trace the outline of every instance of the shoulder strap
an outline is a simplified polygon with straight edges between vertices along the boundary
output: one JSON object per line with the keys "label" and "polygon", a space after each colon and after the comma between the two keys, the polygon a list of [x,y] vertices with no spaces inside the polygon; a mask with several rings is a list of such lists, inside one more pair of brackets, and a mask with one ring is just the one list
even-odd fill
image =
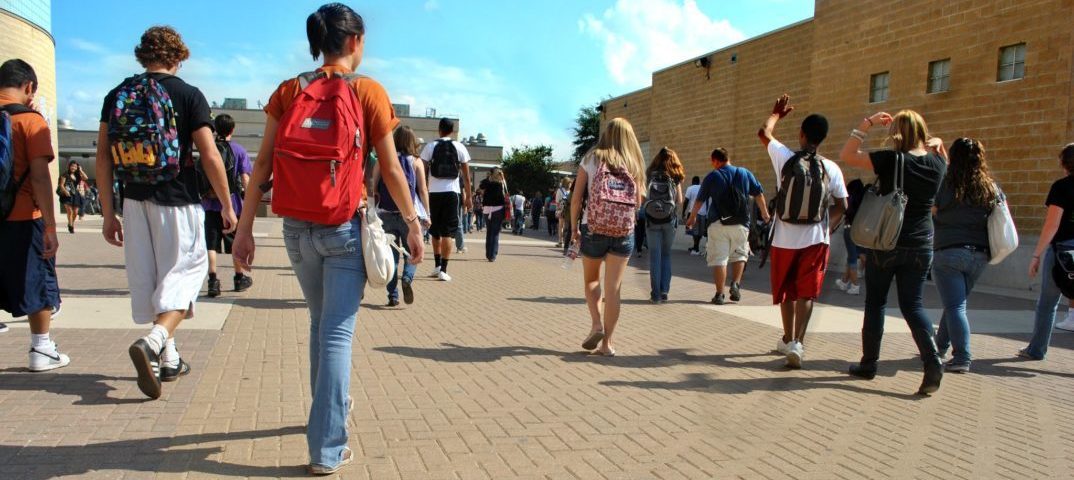
{"label": "shoulder strap", "polygon": [[905,174],[905,163],[904,154],[901,152],[897,152],[896,158],[896,162],[895,171],[896,177],[895,181],[896,183],[895,187],[897,191],[902,192],[904,188]]}
{"label": "shoulder strap", "polygon": [[319,78],[323,78],[326,76],[321,72],[312,71],[310,72],[305,72],[298,75],[297,78],[299,82],[300,89],[304,90],[312,83]]}
{"label": "shoulder strap", "polygon": [[17,103],[13,103],[0,106],[0,110],[6,111],[9,115],[13,116],[25,113],[38,113],[32,109],[25,105]]}

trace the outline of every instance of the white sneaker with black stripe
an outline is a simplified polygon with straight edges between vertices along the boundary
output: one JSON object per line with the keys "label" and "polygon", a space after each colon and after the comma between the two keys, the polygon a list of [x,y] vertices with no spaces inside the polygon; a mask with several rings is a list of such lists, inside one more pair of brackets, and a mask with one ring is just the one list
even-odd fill
{"label": "white sneaker with black stripe", "polygon": [[138,374],[137,384],[140,390],[147,396],[152,399],[158,399],[161,395],[160,366],[159,352],[155,352],[144,338],[140,338],[129,347],[129,354]]}
{"label": "white sneaker with black stripe", "polygon": [[54,342],[51,342],[51,349],[47,348],[31,348],[29,351],[29,370],[32,372],[42,372],[59,368],[66,366],[70,363],[70,358],[65,354],[59,352]]}

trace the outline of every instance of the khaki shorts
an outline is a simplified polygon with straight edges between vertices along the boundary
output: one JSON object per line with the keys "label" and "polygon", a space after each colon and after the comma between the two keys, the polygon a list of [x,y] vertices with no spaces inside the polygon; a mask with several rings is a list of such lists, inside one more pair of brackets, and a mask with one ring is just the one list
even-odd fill
{"label": "khaki shorts", "polygon": [[709,267],[725,266],[729,263],[743,262],[747,261],[749,255],[748,234],[748,228],[741,225],[724,225],[717,221],[708,227],[708,239],[706,244],[707,254],[707,263]]}

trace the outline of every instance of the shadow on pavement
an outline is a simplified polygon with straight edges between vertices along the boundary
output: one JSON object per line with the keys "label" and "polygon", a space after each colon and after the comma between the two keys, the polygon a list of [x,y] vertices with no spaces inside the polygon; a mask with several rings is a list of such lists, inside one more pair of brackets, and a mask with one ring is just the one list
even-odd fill
{"label": "shadow on pavement", "polygon": [[302,299],[286,299],[264,298],[248,298],[238,297],[233,299],[233,305],[258,309],[286,310],[293,309],[304,309],[307,307],[306,302]]}
{"label": "shadow on pavement", "polygon": [[119,377],[96,374],[56,373],[31,373],[27,368],[7,368],[0,371],[0,390],[35,391],[43,391],[61,395],[77,396],[81,398],[72,405],[111,405],[144,403],[149,400],[145,398],[127,399],[114,398],[107,395],[112,391],[117,389],[104,382],[114,381],[119,382],[134,382],[137,378],[129,377]]}
{"label": "shadow on pavement", "polygon": [[[585,299],[581,294],[577,297],[550,297],[546,296],[534,297],[510,297],[505,300],[512,301],[517,301],[533,303],[553,304],[564,305],[585,305]],[[635,299],[621,299],[620,303],[624,305],[649,305],[653,304],[649,300]]]}
{"label": "shadow on pavement", "polygon": [[209,434],[200,434],[127,440],[74,446],[38,446],[0,445],[0,477],[28,480],[39,480],[71,475],[84,475],[95,471],[115,469],[157,473],[187,473],[196,472],[222,477],[306,477],[305,465],[283,466],[256,466],[232,464],[209,459],[210,455],[222,453],[225,449],[221,446],[213,447],[173,449],[177,447],[214,442],[224,442],[304,434],[305,426],[291,426],[268,430]]}
{"label": "shadow on pavement", "polygon": [[691,391],[706,393],[727,393],[736,394],[757,391],[792,391],[816,389],[820,388],[883,396],[907,400],[919,400],[927,397],[915,395],[869,389],[858,386],[858,382],[846,383],[850,377],[846,376],[818,377],[787,377],[728,379],[718,379],[707,373],[688,373],[679,381],[626,381],[612,380],[599,382],[601,385],[617,387],[630,387],[648,389]]}

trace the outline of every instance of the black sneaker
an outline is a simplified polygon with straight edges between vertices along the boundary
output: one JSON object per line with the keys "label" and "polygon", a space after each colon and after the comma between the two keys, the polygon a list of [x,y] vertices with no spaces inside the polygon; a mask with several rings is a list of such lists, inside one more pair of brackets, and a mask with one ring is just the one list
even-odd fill
{"label": "black sneaker", "polygon": [[210,278],[208,281],[208,287],[207,296],[211,298],[217,297],[221,295],[221,284],[218,278]]}
{"label": "black sneaker", "polygon": [[387,304],[387,307],[396,307],[400,305],[400,302],[396,299],[392,298],[391,300],[390,298]]}
{"label": "black sneaker", "polygon": [[152,399],[158,399],[161,395],[160,366],[159,353],[153,351],[147,341],[143,338],[136,341],[129,348],[129,354],[138,374],[137,384],[140,390],[147,396]]}
{"label": "black sneaker", "polygon": [[741,300],[740,284],[733,282],[730,287],[730,301],[737,302]]}
{"label": "black sneaker", "polygon": [[160,371],[160,380],[163,382],[172,382],[177,381],[179,377],[184,376],[190,373],[191,368],[189,364],[180,358],[178,366],[174,368],[165,366],[161,366]]}
{"label": "black sneaker", "polygon": [[402,285],[403,299],[404,303],[411,305],[414,301],[414,294],[412,286],[412,281],[408,281],[406,278],[401,281]]}
{"label": "black sneaker", "polygon": [[717,294],[712,298],[711,303],[715,305],[722,305],[726,304],[725,295],[721,293],[720,293],[718,294]]}
{"label": "black sneaker", "polygon": [[253,284],[252,277],[243,274],[239,274],[234,276],[234,290],[237,292],[242,292],[250,288]]}
{"label": "black sneaker", "polygon": [[9,327],[5,324],[4,323],[0,323],[0,333],[3,333],[9,331]]}

